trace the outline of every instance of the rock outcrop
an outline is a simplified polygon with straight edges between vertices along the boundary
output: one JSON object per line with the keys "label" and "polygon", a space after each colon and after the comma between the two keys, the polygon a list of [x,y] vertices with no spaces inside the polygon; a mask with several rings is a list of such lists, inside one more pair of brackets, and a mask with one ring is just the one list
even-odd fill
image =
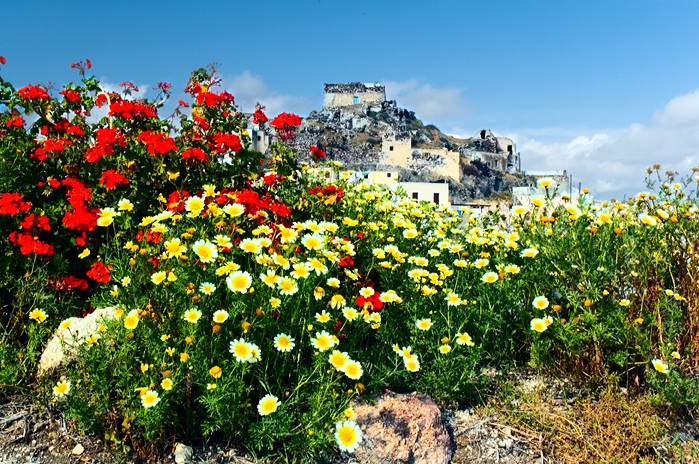
{"label": "rock outcrop", "polygon": [[[495,198],[509,195],[513,186],[525,185],[530,183],[519,169],[519,154],[506,154],[498,144],[498,139],[485,130],[470,139],[462,139],[442,133],[435,125],[424,125],[413,112],[396,106],[395,100],[362,104],[331,107],[318,111],[312,111],[296,131],[296,138],[289,143],[296,148],[302,161],[310,159],[309,146],[318,146],[326,152],[328,159],[341,162],[345,169],[359,171],[399,171],[400,180],[408,182],[448,182],[451,202],[457,204],[469,203],[477,199]],[[398,167],[395,163],[388,164],[381,147],[388,140],[395,140],[412,153],[408,155],[409,161]],[[444,171],[438,168],[444,164],[439,155],[433,155],[431,151],[443,153],[447,151],[454,154],[455,164],[450,177],[443,175]],[[262,127],[268,135],[274,132],[269,124]]]}
{"label": "rock outcrop", "polygon": [[429,396],[419,393],[400,395],[389,392],[380,397],[375,404],[364,403],[354,404],[355,414],[354,420],[362,430],[363,438],[361,445],[354,452],[355,458],[361,463],[390,464],[448,464],[452,456],[452,445],[450,436],[442,421],[440,410]]}

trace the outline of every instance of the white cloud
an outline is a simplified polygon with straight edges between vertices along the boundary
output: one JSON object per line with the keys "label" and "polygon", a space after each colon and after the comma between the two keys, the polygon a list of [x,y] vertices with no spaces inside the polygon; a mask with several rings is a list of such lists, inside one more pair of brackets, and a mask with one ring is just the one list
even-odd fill
{"label": "white cloud", "polygon": [[311,110],[320,110],[322,98],[312,98],[284,95],[270,88],[261,76],[254,75],[245,70],[242,74],[224,77],[221,86],[234,95],[236,104],[245,112],[253,112],[257,102],[266,107],[265,113],[270,119],[282,112],[288,112],[303,115],[307,115]]}
{"label": "white cloud", "polygon": [[450,117],[451,118],[463,116],[468,113],[468,105],[462,95],[463,89],[455,87],[434,88],[430,83],[422,84],[416,79],[412,79],[402,82],[387,81],[383,83],[386,88],[386,96],[388,100],[396,100],[399,107],[407,108],[415,112],[417,117],[426,123],[437,122],[442,118]]}
{"label": "white cloud", "polygon": [[571,136],[570,129],[559,129],[560,135],[556,135],[556,128],[522,129],[506,135],[517,142],[523,169],[532,171],[551,170],[566,170],[573,175],[574,186],[579,182],[602,199],[620,198],[633,195],[646,188],[645,182],[646,168],[656,163],[661,164],[664,170],[678,171],[681,175],[688,174],[692,166],[699,165],[699,90],[672,99],[664,108],[654,113],[647,124],[634,123],[624,128],[609,128]]}

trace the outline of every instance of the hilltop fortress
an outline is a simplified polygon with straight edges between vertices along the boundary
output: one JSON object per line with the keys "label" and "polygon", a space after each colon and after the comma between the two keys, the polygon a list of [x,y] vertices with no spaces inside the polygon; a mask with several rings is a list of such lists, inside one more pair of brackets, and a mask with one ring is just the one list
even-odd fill
{"label": "hilltop fortress", "polygon": [[[403,182],[432,183],[447,183],[449,188],[449,197],[458,203],[465,203],[474,199],[488,198],[501,193],[511,196],[513,187],[532,185],[521,170],[520,156],[514,141],[505,137],[495,137],[489,129],[478,130],[472,137],[462,138],[443,133],[434,125],[422,123],[412,111],[398,107],[395,101],[386,99],[385,86],[377,83],[355,83],[344,84],[332,83],[324,84],[323,105],[321,111],[312,111],[302,122],[291,144],[298,150],[301,161],[310,157],[309,146],[318,146],[327,153],[328,159],[341,162],[345,169],[354,171],[368,179],[384,179],[388,181],[398,178]],[[264,153],[274,137],[274,132],[267,124],[252,130],[253,148]]]}
{"label": "hilltop fortress", "polygon": [[[442,147],[419,148],[414,146],[411,135],[408,131],[388,133],[382,138],[377,164],[405,168],[417,171],[428,170],[436,174],[458,180],[463,176],[461,164],[471,164],[473,160],[477,160],[494,170],[513,173],[521,172],[520,157],[515,144],[511,139],[503,137],[495,137],[489,129],[479,130],[470,140],[469,146],[457,151]],[[387,105],[396,108],[395,101],[386,102],[385,87],[378,84],[350,83],[346,84],[324,84],[323,111],[338,108],[367,107],[367,111],[379,113]]]}

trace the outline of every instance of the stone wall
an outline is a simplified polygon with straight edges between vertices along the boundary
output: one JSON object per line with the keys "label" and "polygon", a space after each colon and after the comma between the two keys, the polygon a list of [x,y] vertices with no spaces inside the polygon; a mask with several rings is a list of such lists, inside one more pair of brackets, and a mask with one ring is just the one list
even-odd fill
{"label": "stone wall", "polygon": [[324,84],[323,109],[327,108],[347,106],[361,104],[368,104],[384,102],[386,100],[385,93],[385,87],[375,84],[350,83],[348,84]]}

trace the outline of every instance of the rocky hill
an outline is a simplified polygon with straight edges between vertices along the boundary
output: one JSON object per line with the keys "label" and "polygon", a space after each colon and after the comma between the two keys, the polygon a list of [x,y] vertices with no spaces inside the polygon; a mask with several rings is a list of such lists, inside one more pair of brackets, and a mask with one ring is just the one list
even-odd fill
{"label": "rocky hill", "polygon": [[[394,100],[327,108],[320,111],[312,111],[296,131],[296,139],[290,143],[297,148],[302,159],[310,156],[309,147],[315,145],[326,151],[328,159],[342,162],[344,167],[357,171],[397,171],[402,182],[448,182],[451,202],[455,204],[469,203],[477,199],[504,199],[510,196],[512,187],[530,183],[519,169],[519,159],[516,153],[516,165],[510,165],[513,155],[504,151],[490,131],[481,131],[480,137],[462,139],[442,133],[438,128],[431,124],[425,125],[415,116],[414,112],[396,106]],[[388,152],[387,144],[395,142],[410,153],[406,162],[397,162]],[[446,152],[456,161],[445,161],[441,159]]]}

